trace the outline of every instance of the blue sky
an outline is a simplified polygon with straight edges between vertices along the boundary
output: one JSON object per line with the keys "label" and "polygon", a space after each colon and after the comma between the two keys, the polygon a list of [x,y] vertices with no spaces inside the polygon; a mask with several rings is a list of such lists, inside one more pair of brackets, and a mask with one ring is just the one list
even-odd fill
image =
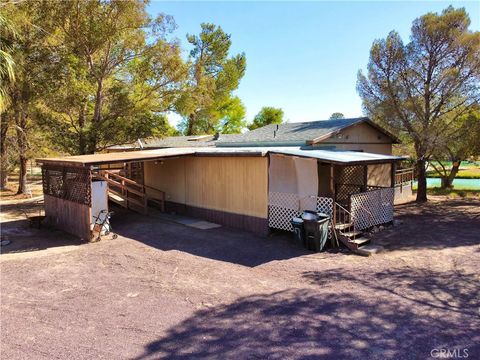
{"label": "blue sky", "polygon": [[[186,58],[190,49],[185,38],[186,33],[199,33],[201,22],[211,22],[220,26],[231,35],[232,42],[231,53],[246,52],[247,70],[236,93],[246,106],[248,120],[252,119],[262,106],[274,106],[284,109],[286,120],[293,122],[327,119],[333,112],[343,112],[348,118],[362,115],[361,102],[355,88],[357,71],[365,68],[368,61],[370,46],[375,39],[384,37],[392,30],[398,31],[404,40],[408,41],[412,20],[427,12],[438,12],[450,5],[466,8],[472,20],[471,30],[480,30],[480,1],[462,2],[425,1],[421,2],[407,1],[401,2],[383,1],[365,2],[361,1],[313,2],[188,2],[181,1],[168,2],[152,1],[148,9],[152,16],[162,12],[173,16],[178,27],[174,35],[180,39]],[[179,118],[172,116],[169,120],[175,125]]]}

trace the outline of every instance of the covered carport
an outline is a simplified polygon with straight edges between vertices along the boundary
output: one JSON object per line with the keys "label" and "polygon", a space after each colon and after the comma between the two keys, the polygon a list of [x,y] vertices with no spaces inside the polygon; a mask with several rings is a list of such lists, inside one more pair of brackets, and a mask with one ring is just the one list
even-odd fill
{"label": "covered carport", "polygon": [[[49,224],[88,241],[91,237],[91,225],[100,210],[108,210],[108,192],[117,193],[116,187],[121,186],[125,189],[129,187],[132,188],[124,191],[141,195],[145,193],[141,188],[141,184],[123,178],[119,181],[113,175],[111,179],[109,174],[116,173],[107,169],[112,165],[122,165],[156,159],[188,153],[185,149],[178,151],[174,149],[165,149],[161,155],[152,151],[114,153],[71,156],[59,158],[43,158],[36,161],[42,165],[42,178],[46,219]],[[131,205],[135,206],[140,201],[131,199]]]}
{"label": "covered carport", "polygon": [[90,225],[100,210],[108,209],[108,200],[113,201],[128,209],[147,214],[149,205],[156,204],[163,211],[188,215],[231,227],[247,230],[259,234],[267,234],[270,228],[274,228],[291,231],[290,219],[306,209],[317,210],[331,215],[335,222],[337,213],[336,208],[347,208],[359,229],[393,220],[393,189],[395,169],[395,162],[403,158],[392,156],[349,151],[314,150],[297,147],[232,147],[228,148],[174,148],[38,159],[42,166],[46,217],[51,224],[86,240],[90,240]]}
{"label": "covered carport", "polygon": [[[264,234],[268,231],[268,160],[266,150],[254,148],[222,149],[171,148],[163,149],[86,155],[39,159],[37,161],[42,164],[43,188],[45,199],[45,212],[49,223],[61,229],[86,240],[90,239],[90,226],[99,210],[108,209],[108,200],[140,213],[147,214],[149,205],[160,205],[160,209],[172,212],[183,213],[222,224]],[[141,164],[143,174],[139,180],[122,171],[130,168],[135,164]]]}

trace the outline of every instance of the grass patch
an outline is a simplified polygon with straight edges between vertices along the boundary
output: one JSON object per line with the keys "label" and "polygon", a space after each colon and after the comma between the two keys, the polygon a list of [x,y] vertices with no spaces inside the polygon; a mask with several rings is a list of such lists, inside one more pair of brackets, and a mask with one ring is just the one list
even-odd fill
{"label": "grass patch", "polygon": [[446,196],[452,198],[479,197],[480,197],[480,190],[472,190],[450,189],[443,189],[436,187],[435,188],[431,188],[427,189],[427,194],[430,195],[441,195]]}
{"label": "grass patch", "polygon": [[[456,176],[457,179],[480,179],[480,168],[473,168],[469,169],[465,169],[459,170],[458,174]],[[440,175],[435,171],[428,171],[427,173],[427,177],[436,178],[440,178]]]}
{"label": "grass patch", "polygon": [[[480,161],[462,161],[460,165],[460,168],[480,168]],[[442,164],[446,167],[450,169],[453,165],[451,161],[447,161],[443,162],[442,160]],[[432,164],[436,166],[440,167],[440,165],[438,162],[434,161],[432,161]]]}

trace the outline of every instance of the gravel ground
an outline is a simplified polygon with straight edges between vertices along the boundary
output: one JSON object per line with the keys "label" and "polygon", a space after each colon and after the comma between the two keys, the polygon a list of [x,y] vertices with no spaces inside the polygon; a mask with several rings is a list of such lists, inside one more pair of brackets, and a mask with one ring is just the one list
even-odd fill
{"label": "gravel ground", "polygon": [[1,283],[1,359],[156,359],[160,358],[277,359],[289,358],[360,359],[427,359],[446,351],[468,354],[471,359],[480,359],[480,287],[478,270],[480,266],[480,200],[448,200],[437,198],[424,206],[404,205],[396,209],[399,225],[375,234],[373,241],[384,245],[388,251],[366,258],[344,253],[329,252],[314,254],[298,247],[282,234],[263,238],[226,228],[198,230],[162,220],[154,215],[149,217],[133,214],[119,214],[113,219],[119,239],[84,244],[56,230],[27,228],[24,220],[15,220],[15,206],[3,208],[2,234],[13,240],[0,257]]}

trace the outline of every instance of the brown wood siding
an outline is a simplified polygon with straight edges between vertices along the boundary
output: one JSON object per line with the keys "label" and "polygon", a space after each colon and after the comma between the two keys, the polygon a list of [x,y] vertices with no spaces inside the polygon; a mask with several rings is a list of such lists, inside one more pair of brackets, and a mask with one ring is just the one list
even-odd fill
{"label": "brown wood siding", "polygon": [[260,235],[267,235],[269,231],[268,224],[268,219],[226,212],[215,210],[196,207],[170,202],[166,202],[166,211],[199,218],[233,228],[241,229],[253,232]]}
{"label": "brown wood siding", "polygon": [[90,207],[86,205],[58,198],[45,194],[44,199],[45,213],[47,217],[47,221],[54,226],[66,232],[76,236],[86,241],[90,241],[90,226],[91,216]]}
{"label": "brown wood siding", "polygon": [[187,205],[191,207],[218,211],[224,213],[236,214],[265,219],[268,217],[268,160],[264,157],[232,157],[228,156],[212,157],[189,156],[185,157],[145,163],[145,184],[165,192],[167,201]]}
{"label": "brown wood siding", "polygon": [[328,197],[333,197],[333,191],[331,183],[332,178],[331,173],[331,164],[318,163],[318,196],[323,197],[323,196]]}
{"label": "brown wood siding", "polygon": [[[166,159],[159,161],[151,161],[145,162],[144,167],[145,185],[152,187],[165,192],[166,201],[169,201],[184,204],[186,199],[185,196],[185,157],[179,157],[181,158]],[[157,195],[155,191],[147,188],[147,194],[152,196]]]}
{"label": "brown wood siding", "polygon": [[337,150],[347,150],[360,151],[388,155],[392,155],[392,139],[373,127],[366,123],[362,123],[343,130],[336,134],[318,143],[315,147],[322,148],[334,147]]}
{"label": "brown wood siding", "polygon": [[353,143],[349,144],[345,143],[333,143],[323,142],[315,146],[315,148],[322,149],[322,148],[329,149],[342,150],[359,151],[378,154],[387,155],[392,155],[392,144],[385,144]]}
{"label": "brown wood siding", "polygon": [[391,187],[391,168],[392,164],[387,163],[385,164],[380,164],[368,165],[367,176],[367,185],[374,186]]}

